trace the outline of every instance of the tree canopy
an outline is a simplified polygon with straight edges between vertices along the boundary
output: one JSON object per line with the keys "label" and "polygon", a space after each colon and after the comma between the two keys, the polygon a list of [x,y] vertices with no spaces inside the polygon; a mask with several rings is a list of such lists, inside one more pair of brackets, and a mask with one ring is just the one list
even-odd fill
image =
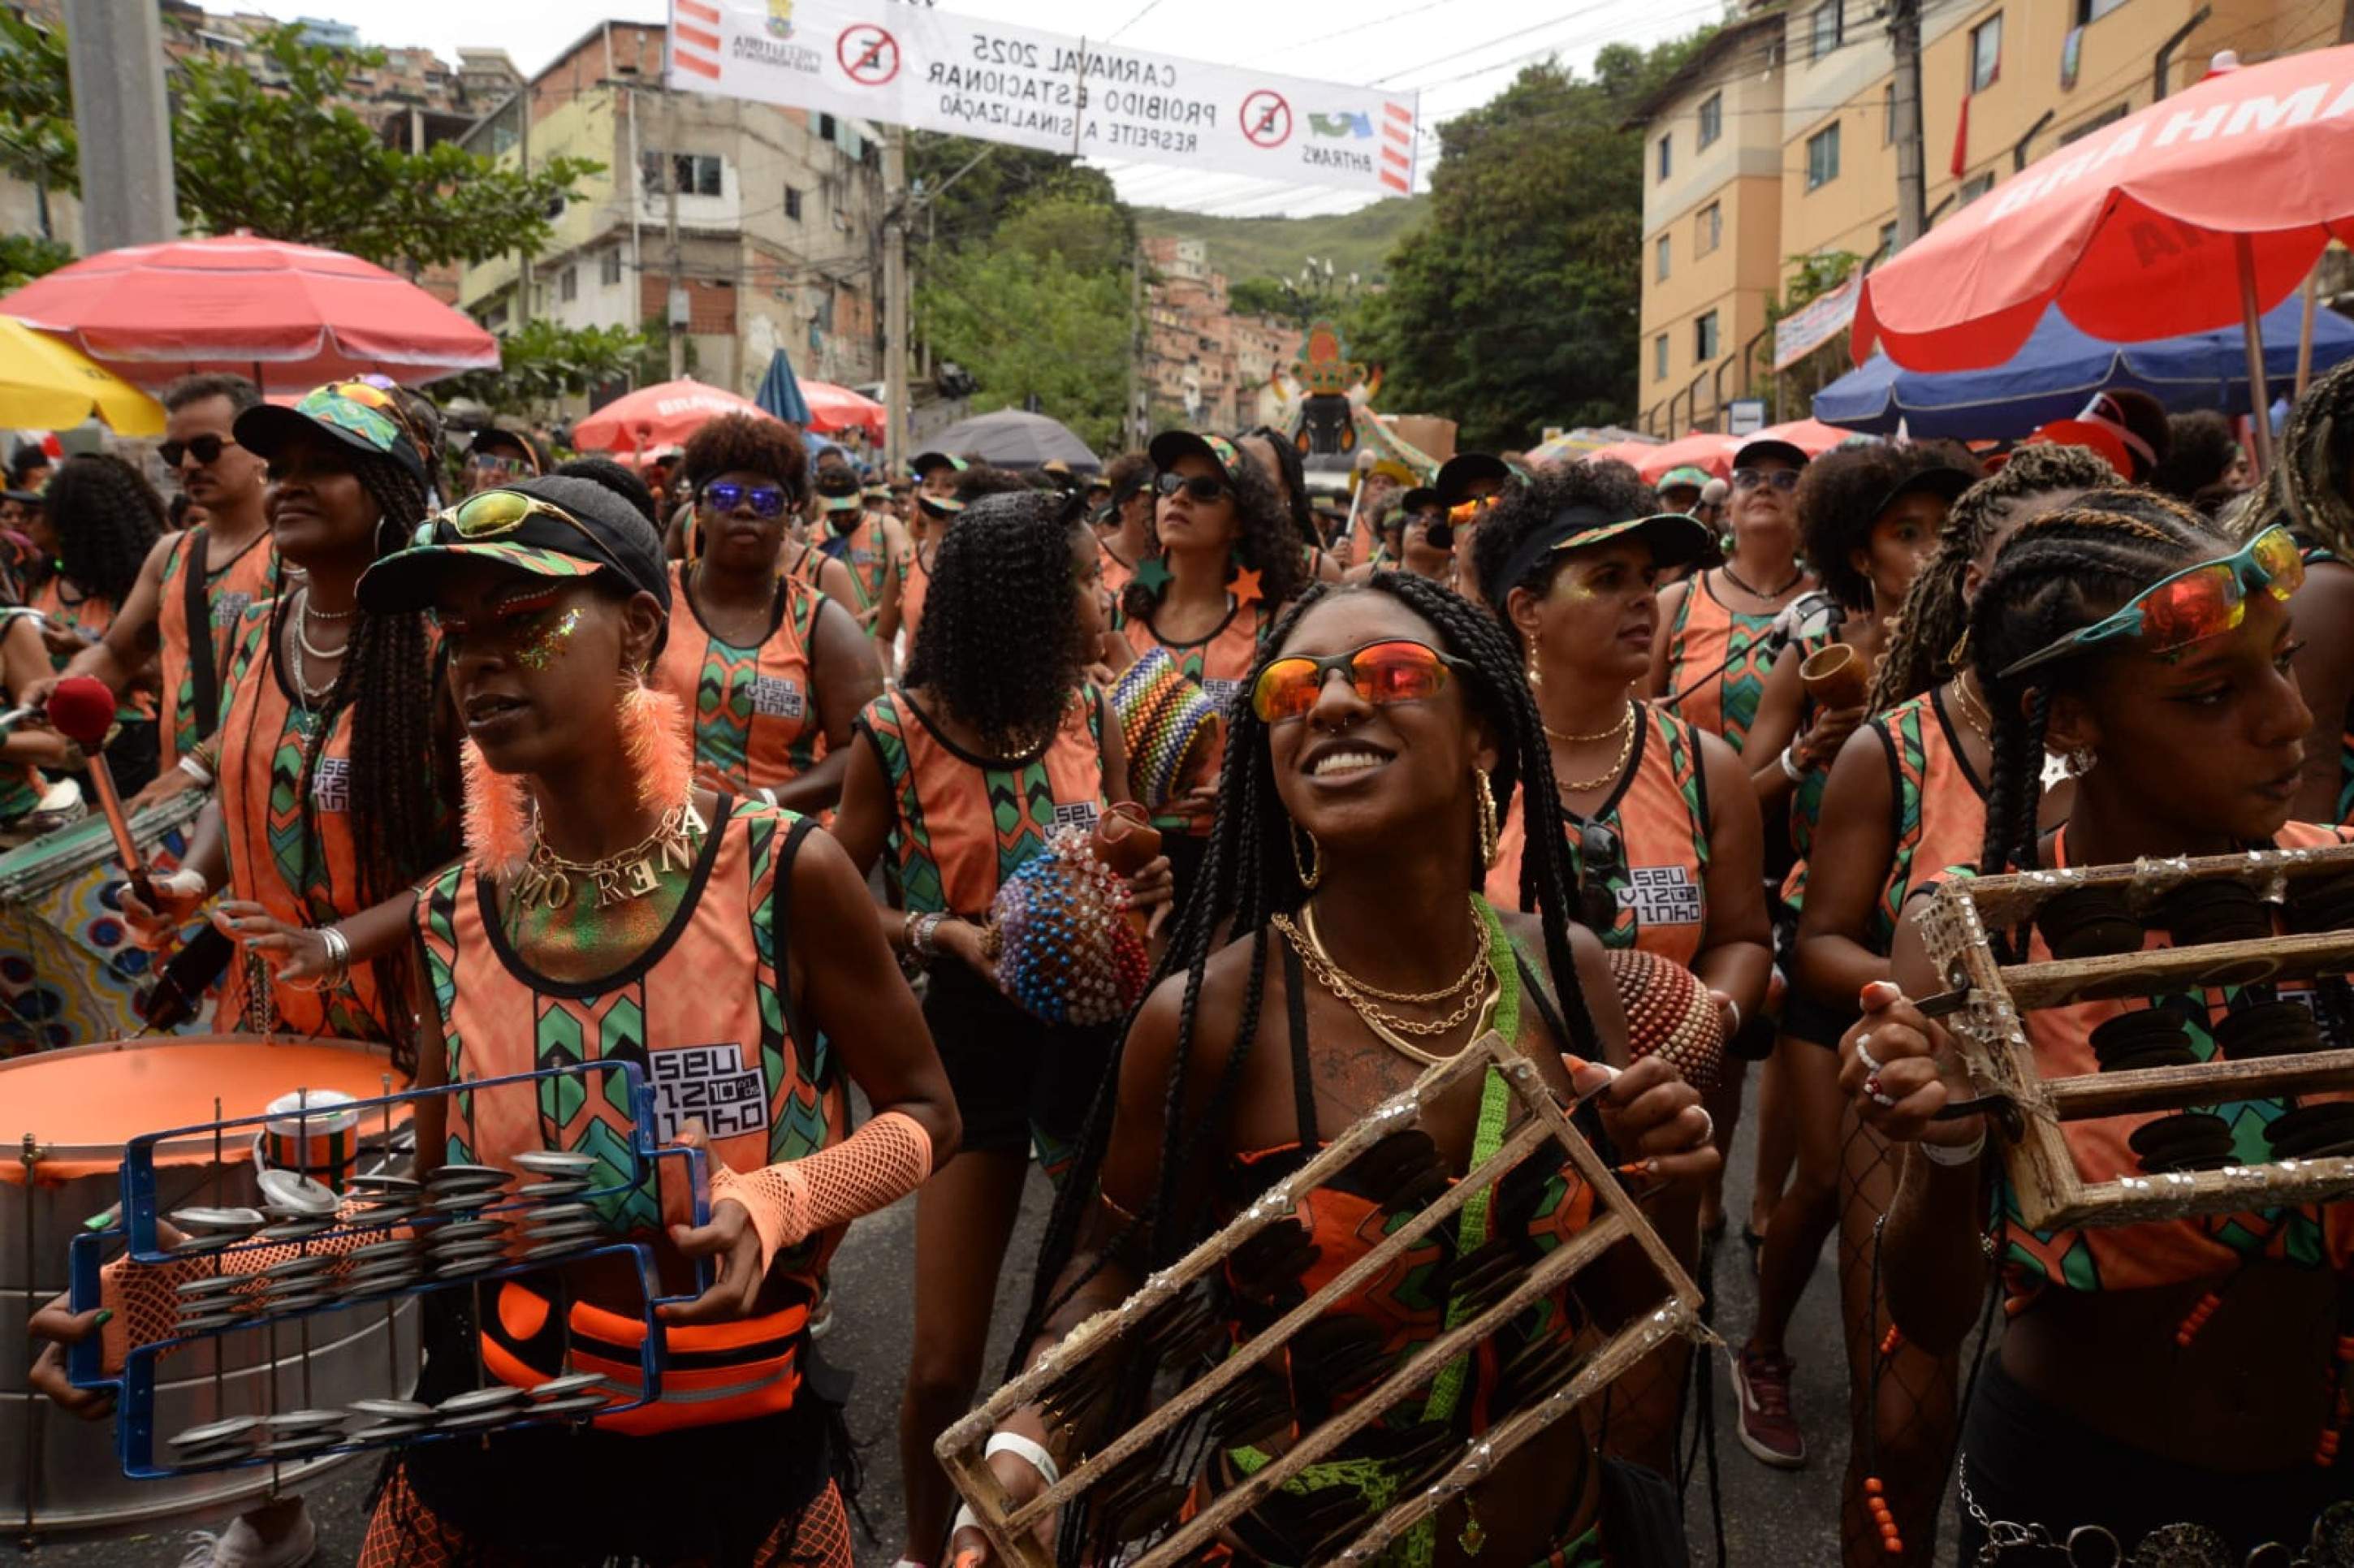
{"label": "tree canopy", "polygon": [[[446,143],[414,154],[387,145],[347,102],[353,73],[382,66],[382,50],[339,48],[305,41],[300,26],[270,28],[252,43],[262,68],[198,55],[172,68],[174,166],[180,213],[190,228],[217,234],[246,229],[269,238],[330,247],[391,268],[469,262],[546,243],[552,216],[599,164],[579,159],[554,158],[526,175]],[[0,10],[0,166],[58,190],[79,190],[72,106],[63,37]]]}
{"label": "tree canopy", "polygon": [[1707,36],[1705,31],[1647,51],[1615,44],[1597,54],[1590,79],[1553,60],[1530,66],[1490,102],[1441,125],[1430,219],[1403,239],[1390,260],[1390,288],[1364,311],[1364,339],[1352,352],[1385,367],[1384,408],[1440,413],[1458,419],[1466,449],[1522,447],[1546,424],[1603,423],[1628,416],[1636,399],[1639,337],[1642,138],[1627,117]]}

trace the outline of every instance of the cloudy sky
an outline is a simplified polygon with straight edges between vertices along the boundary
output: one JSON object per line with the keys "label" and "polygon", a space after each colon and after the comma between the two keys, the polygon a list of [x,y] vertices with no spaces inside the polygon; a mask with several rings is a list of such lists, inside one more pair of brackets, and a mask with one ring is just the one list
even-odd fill
{"label": "cloudy sky", "polygon": [[[954,0],[946,9],[982,18],[1099,37],[1108,16],[1121,17],[1110,37],[1129,46],[1299,77],[1420,90],[1425,128],[1488,100],[1524,64],[1554,54],[1582,68],[1603,44],[1621,40],[1643,45],[1681,33],[1724,13],[1725,0]],[[602,18],[663,21],[667,0],[543,0],[523,5],[483,4],[482,0],[403,0],[398,6],[348,0],[242,0],[238,5],[288,18],[326,16],[355,23],[369,42],[428,44],[452,59],[460,46],[504,48],[527,74],[537,69]],[[1128,200],[1232,216],[1281,216],[1350,210],[1369,198],[1341,192],[1196,174],[1161,165],[1108,164]],[[1425,178],[1436,144],[1426,140],[1422,149]]]}

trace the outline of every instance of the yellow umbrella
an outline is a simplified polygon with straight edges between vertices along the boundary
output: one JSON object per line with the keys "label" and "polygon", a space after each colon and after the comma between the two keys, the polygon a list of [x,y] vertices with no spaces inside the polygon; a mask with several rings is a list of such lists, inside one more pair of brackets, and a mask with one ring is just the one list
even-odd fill
{"label": "yellow umbrella", "polygon": [[165,429],[164,410],[154,397],[97,365],[70,344],[36,331],[13,318],[0,314],[0,427],[25,429],[70,429],[95,414],[121,436],[159,436]]}

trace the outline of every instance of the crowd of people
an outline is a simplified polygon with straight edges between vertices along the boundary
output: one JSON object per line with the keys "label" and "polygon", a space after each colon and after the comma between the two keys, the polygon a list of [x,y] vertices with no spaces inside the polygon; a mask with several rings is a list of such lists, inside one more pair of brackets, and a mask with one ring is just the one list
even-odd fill
{"label": "crowd of people", "polygon": [[[2334,1462],[2354,1383],[2353,1209],[2307,1203],[2210,1220],[2035,1232],[2024,1225],[1950,1033],[1917,1004],[1943,989],[1912,915],[1940,883],[2007,872],[2347,842],[2354,815],[2354,366],[2319,379],[2286,423],[2274,471],[2253,474],[2227,420],[2117,393],[2020,444],[1748,440],[1719,473],[1462,451],[1427,473],[1372,457],[1320,491],[1288,432],[1171,430],[1085,474],[925,451],[902,474],[769,418],[721,417],[648,462],[557,454],[543,430],[451,431],[425,396],[364,379],[275,405],[236,376],[193,376],[165,392],[167,504],[135,449],[10,464],[0,675],[0,832],[22,843],[83,812],[82,754],[37,715],[61,676],[91,675],[118,694],[111,767],[133,805],[203,792],[187,855],[122,911],[159,948],[200,919],[234,941],[209,988],[219,1028],[370,1042],[422,1087],[688,1046],[759,1089],[728,1128],[670,1127],[714,1161],[709,1224],[634,1214],[674,1281],[704,1260],[716,1280],[661,1330],[691,1380],[623,1419],[394,1451],[375,1496],[364,1565],[849,1563],[852,1446],[813,1368],[844,1227],[913,1193],[912,1343],[898,1419],[900,1568],[977,1568],[998,1553],[933,1457],[936,1439],[994,1383],[986,1347],[1032,1161],[1056,1194],[1041,1252],[1010,1258],[1023,1311],[1009,1378],[1175,1260],[1439,1061],[1500,1033],[1644,1194],[1661,1239],[1696,1272],[1735,1224],[1757,1281],[1755,1321],[1728,1322],[1740,1446],[1768,1467],[1808,1465],[1793,1362],[1843,1356],[1849,1390],[1840,1557],[1850,1568],[1939,1560],[1941,1527],[1966,1564],[2354,1563],[2354,1478]],[[1681,1564],[1697,1351],[1673,1340],[1444,1504],[1393,1562]],[[1476,1354],[1245,1515],[1204,1560],[1320,1563],[1427,1458],[1430,1430],[1474,1437],[1510,1412],[1529,1367],[1592,1344],[1655,1300],[1608,1260],[1534,1302]],[[1034,862],[1120,822],[1159,837],[1124,880],[1152,975],[1122,1019],[1069,1022],[1016,986],[996,908]],[[1523,1269],[1595,1218],[1575,1167],[1545,1160],[1347,1299],[1365,1355],[1385,1369],[1459,1319],[1459,1285],[1501,1248]],[[421,1399],[554,1376],[552,1319],[630,1345],[626,1279],[509,1280],[477,1322],[454,1295],[430,1297]],[[1024,1408],[986,1445],[995,1481],[1019,1504],[1149,1408],[1152,1380],[1132,1376],[1087,1414]],[[1702,1072],[1652,1053],[1618,989],[1630,954],[1693,976],[1724,1043]],[[2076,1002],[2030,1015],[2029,1043],[2055,1073],[2093,1071],[2099,1027],[2124,1012],[2173,1009],[2201,1061],[2221,991]],[[105,1412],[64,1378],[62,1347],[98,1333],[111,1356],[172,1267],[113,1265],[104,1310],[40,1312],[38,1388],[75,1412]],[[593,1098],[567,1117],[427,1118],[420,1158],[498,1164],[626,1116]],[[1291,1193],[1312,1285],[1366,1254],[1395,1214],[1355,1176]],[[1201,1458],[1195,1501],[1233,1487],[1350,1396],[1293,1362],[1263,1429]],[[1169,670],[1219,717],[1180,769],[1113,699],[1127,675]],[[1509,1097],[1495,1071],[1419,1118],[1445,1178],[1500,1147]],[[239,1520],[211,1550],[233,1568],[301,1562],[312,1526],[284,1510]],[[1209,1360],[1297,1301],[1228,1270]],[[1830,1239],[1843,1346],[1796,1343],[1793,1317]],[[2139,1170],[2117,1119],[2067,1125],[2088,1181]],[[2354,1002],[2333,979],[2307,990],[2326,1044],[2354,1046]],[[1756,1125],[1751,1199],[1728,1214],[1723,1171],[1744,1114]],[[2290,1100],[2234,1106],[2251,1159]],[[1059,1543],[1071,1564],[1119,1554],[1102,1530]],[[1999,937],[2007,962],[2051,956],[2034,930]],[[514,1508],[559,1492],[645,1506]]]}

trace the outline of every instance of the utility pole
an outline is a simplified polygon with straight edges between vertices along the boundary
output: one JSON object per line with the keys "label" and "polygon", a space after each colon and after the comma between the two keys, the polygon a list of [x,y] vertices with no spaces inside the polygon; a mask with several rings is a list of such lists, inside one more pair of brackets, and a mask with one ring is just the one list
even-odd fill
{"label": "utility pole", "polygon": [[666,84],[663,88],[665,146],[657,155],[664,175],[669,281],[666,303],[669,380],[681,380],[684,373],[684,333],[691,324],[691,305],[684,284],[678,216],[679,154],[679,129],[676,94]]}
{"label": "utility pole", "polygon": [[885,379],[887,421],[885,449],[885,466],[895,474],[899,471],[908,413],[907,344],[909,311],[906,240],[908,194],[906,164],[906,131],[902,126],[886,126],[883,150],[884,200]]}
{"label": "utility pole", "polygon": [[1131,335],[1122,430],[1128,450],[1145,445],[1144,419],[1141,399],[1141,366],[1146,338],[1143,311],[1143,252],[1140,235],[1132,259],[1131,296]]}
{"label": "utility pole", "polygon": [[1923,234],[1926,227],[1924,133],[1921,98],[1920,42],[1921,0],[1891,0],[1888,29],[1894,58],[1893,78],[1898,202],[1895,249],[1898,252]]}
{"label": "utility pole", "polygon": [[[533,253],[527,246],[517,249],[516,308],[514,313],[514,323],[517,329],[529,325],[533,315]],[[531,82],[526,79],[514,101],[518,115],[518,150],[520,173],[526,181],[529,176],[531,161],[530,136],[534,92]]]}
{"label": "utility pole", "polygon": [[80,185],[84,252],[173,240],[179,234],[160,10],[153,0],[68,0],[66,18],[69,79],[74,99]]}

